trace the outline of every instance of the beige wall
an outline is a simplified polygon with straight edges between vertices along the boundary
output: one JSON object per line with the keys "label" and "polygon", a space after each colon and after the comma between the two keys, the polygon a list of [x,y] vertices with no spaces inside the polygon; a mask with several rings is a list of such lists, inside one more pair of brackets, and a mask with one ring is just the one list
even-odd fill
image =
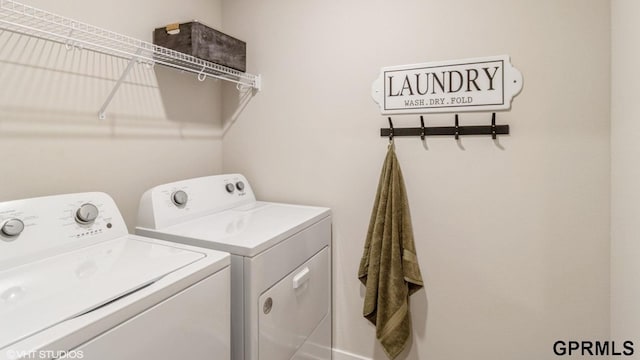
{"label": "beige wall", "polygon": [[[382,66],[510,53],[513,65],[524,74],[524,89],[514,101],[512,111],[498,114],[498,123],[510,124],[513,133],[495,144],[490,138],[463,138],[459,147],[452,138],[428,139],[425,148],[417,138],[397,139],[397,151],[405,176],[426,290],[412,296],[414,338],[407,359],[551,359],[553,341],[561,339],[609,339],[609,154],[609,75],[610,35],[609,0],[562,0],[348,1],[224,0],[223,5],[224,30],[248,42],[248,71],[264,75],[264,89],[246,107],[224,140],[223,171],[245,173],[262,199],[331,206],[334,213],[334,346],[340,350],[382,360],[384,356],[374,339],[374,328],[361,317],[363,290],[355,277],[387,141],[377,133],[387,123],[370,97],[370,86]],[[489,114],[463,114],[462,124],[488,122]],[[453,116],[426,116],[428,124],[451,125]],[[416,115],[393,118],[396,126],[417,126]]]}
{"label": "beige wall", "polygon": [[637,276],[640,271],[640,244],[638,240],[638,219],[640,215],[640,192],[637,187],[640,182],[640,168],[637,163],[640,158],[640,149],[637,136],[640,131],[640,102],[636,99],[640,91],[640,76],[636,70],[640,61],[640,25],[637,18],[640,13],[640,2],[633,0],[612,0],[612,94],[611,98],[612,114],[611,120],[612,144],[612,240],[611,251],[612,255],[611,274],[611,324],[612,338],[636,340],[640,337],[640,283]]}
{"label": "beige wall", "polygon": [[[60,193],[86,191],[105,191],[112,195],[120,207],[130,229],[134,228],[139,198],[143,191],[156,184],[219,172],[221,168],[221,141],[218,135],[221,121],[220,104],[220,85],[215,81],[198,82],[194,76],[160,68],[151,69],[144,65],[136,65],[107,110],[107,120],[99,121],[96,115],[127,63],[119,59],[86,51],[67,51],[64,46],[4,32],[0,36],[0,149],[4,169],[0,177],[0,201]],[[23,2],[58,14],[151,42],[152,29],[168,23],[189,20],[197,13],[198,19],[213,26],[221,26],[221,1],[191,0],[179,2],[143,0],[132,1],[24,0]]]}

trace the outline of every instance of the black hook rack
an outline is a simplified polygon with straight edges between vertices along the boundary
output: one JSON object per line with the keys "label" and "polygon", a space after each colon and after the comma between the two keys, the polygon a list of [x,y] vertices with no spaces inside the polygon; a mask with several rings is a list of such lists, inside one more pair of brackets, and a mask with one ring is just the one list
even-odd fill
{"label": "black hook rack", "polygon": [[395,136],[419,136],[423,141],[426,136],[454,136],[457,141],[460,136],[475,135],[491,135],[492,139],[497,139],[497,135],[504,135],[509,134],[509,125],[496,125],[496,113],[492,113],[491,125],[483,126],[459,126],[459,115],[455,113],[454,126],[429,127],[425,127],[423,116],[420,116],[420,127],[414,128],[394,128],[391,117],[388,117],[389,124],[389,128],[380,128],[380,136],[388,137],[391,142]]}

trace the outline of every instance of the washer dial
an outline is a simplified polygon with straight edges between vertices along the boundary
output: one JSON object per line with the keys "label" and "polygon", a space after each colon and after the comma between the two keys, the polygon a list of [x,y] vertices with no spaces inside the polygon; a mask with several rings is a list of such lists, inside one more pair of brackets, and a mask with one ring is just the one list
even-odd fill
{"label": "washer dial", "polygon": [[243,190],[244,192],[245,186],[244,182],[240,181],[238,181],[238,183],[237,181],[235,185],[237,189],[238,190],[242,192]]}
{"label": "washer dial", "polygon": [[24,223],[20,219],[12,218],[4,222],[0,230],[2,234],[8,237],[14,237],[19,235],[24,229]]}
{"label": "washer dial", "polygon": [[75,221],[81,225],[85,225],[93,223],[98,216],[99,212],[98,208],[94,205],[90,203],[85,203],[78,208],[75,215]]}
{"label": "washer dial", "polygon": [[233,183],[227,183],[225,186],[227,192],[229,193],[233,193],[235,189],[235,187]]}
{"label": "washer dial", "polygon": [[172,193],[171,198],[171,199],[175,206],[181,207],[185,206],[188,200],[188,195],[185,191],[181,190],[179,190]]}

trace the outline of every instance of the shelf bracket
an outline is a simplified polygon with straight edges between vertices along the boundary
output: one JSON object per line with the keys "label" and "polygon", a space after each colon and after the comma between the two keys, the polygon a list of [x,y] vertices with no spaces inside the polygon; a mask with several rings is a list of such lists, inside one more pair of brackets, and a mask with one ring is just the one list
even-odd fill
{"label": "shelf bracket", "polygon": [[262,90],[262,78],[261,74],[258,74],[255,78],[254,83],[254,87],[258,92]]}
{"label": "shelf bracket", "polygon": [[125,69],[111,91],[98,113],[98,117],[101,121],[106,119],[106,110],[108,106],[109,106],[115,95],[126,78],[139,58],[138,56],[141,53],[142,49],[138,49],[133,57],[129,61]]}

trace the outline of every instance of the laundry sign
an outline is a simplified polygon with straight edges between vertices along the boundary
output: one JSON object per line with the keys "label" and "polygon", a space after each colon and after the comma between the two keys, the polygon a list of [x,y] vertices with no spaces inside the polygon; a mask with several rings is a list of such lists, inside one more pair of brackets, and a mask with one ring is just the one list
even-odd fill
{"label": "laundry sign", "polygon": [[523,81],[521,73],[511,65],[509,55],[500,55],[491,57],[446,61],[386,67],[382,68],[378,79],[374,81],[372,88],[372,96],[379,105],[382,114],[411,114],[482,111],[510,110],[512,98],[521,91]]}

